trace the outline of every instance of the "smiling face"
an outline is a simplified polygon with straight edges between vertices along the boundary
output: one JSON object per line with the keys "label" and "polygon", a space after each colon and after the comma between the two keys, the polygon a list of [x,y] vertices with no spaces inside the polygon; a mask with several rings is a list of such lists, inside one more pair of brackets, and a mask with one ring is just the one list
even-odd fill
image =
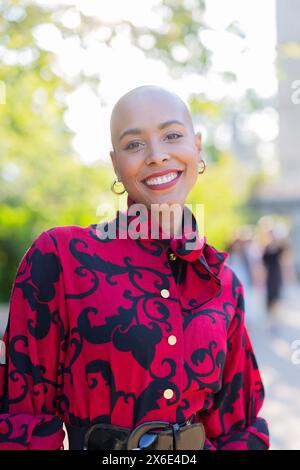
{"label": "smiling face", "polygon": [[188,194],[196,182],[198,174],[199,153],[201,149],[201,133],[195,135],[191,118],[188,109],[178,96],[158,87],[146,86],[134,89],[122,97],[114,107],[111,118],[111,138],[114,151],[110,152],[112,161],[116,174],[123,184],[129,195],[135,202],[142,203],[146,205],[167,203],[168,205],[177,203],[183,205]]}

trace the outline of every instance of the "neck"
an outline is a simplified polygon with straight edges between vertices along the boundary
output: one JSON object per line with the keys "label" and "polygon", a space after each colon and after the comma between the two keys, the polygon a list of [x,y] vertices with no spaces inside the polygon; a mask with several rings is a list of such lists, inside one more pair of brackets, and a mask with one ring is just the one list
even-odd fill
{"label": "neck", "polygon": [[183,208],[183,205],[176,204],[175,208],[167,205],[157,210],[152,210],[151,214],[161,227],[162,231],[172,237],[176,236],[181,237],[182,235]]}
{"label": "neck", "polygon": [[[172,237],[181,238],[184,231],[183,222],[185,223],[184,215],[185,209],[185,205],[180,203],[174,204],[153,204],[147,205],[148,220],[148,224],[151,229],[153,223],[154,233],[159,225],[161,231],[163,231],[166,235],[164,238]],[[127,200],[127,204],[128,208],[133,204],[137,203],[128,195]]]}

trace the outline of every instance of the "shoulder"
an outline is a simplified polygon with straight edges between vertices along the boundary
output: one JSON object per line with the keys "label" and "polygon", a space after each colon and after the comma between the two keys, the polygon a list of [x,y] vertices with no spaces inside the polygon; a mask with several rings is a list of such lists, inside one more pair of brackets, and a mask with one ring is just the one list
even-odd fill
{"label": "shoulder", "polygon": [[65,259],[70,256],[74,256],[74,253],[83,252],[92,256],[97,255],[105,258],[105,256],[113,251],[116,251],[116,244],[123,244],[125,242],[113,236],[103,237],[103,229],[106,233],[106,228],[110,226],[110,221],[106,221],[100,224],[92,224],[85,226],[74,225],[56,226],[47,229],[39,233],[32,245],[33,248],[37,248],[43,251],[50,251],[55,252],[61,258]]}
{"label": "shoulder", "polygon": [[50,250],[58,250],[59,247],[67,243],[74,238],[86,239],[90,236],[88,231],[93,231],[93,225],[91,225],[84,227],[73,225],[68,225],[64,226],[55,226],[44,230],[38,233],[27,250],[27,252],[35,249]]}
{"label": "shoulder", "polygon": [[41,236],[45,235],[52,239],[54,243],[57,241],[69,240],[76,237],[81,238],[86,238],[90,236],[91,232],[95,231],[95,225],[92,224],[87,226],[70,225],[60,226],[56,226],[48,229],[41,233]]}
{"label": "shoulder", "polygon": [[75,225],[55,226],[44,230],[38,233],[29,246],[22,258],[28,261],[33,256],[43,255],[51,253],[56,255],[59,258],[66,258],[70,253],[70,247],[76,243],[80,243],[88,248],[91,246],[90,240],[94,238],[97,239],[96,230],[96,225],[92,224],[84,227]]}
{"label": "shoulder", "polygon": [[205,250],[204,249],[205,258],[210,269],[219,279],[222,285],[224,292],[231,292],[236,300],[240,295],[243,295],[243,286],[241,281],[234,270],[227,262],[229,254],[227,251],[221,251],[212,245],[206,243]]}
{"label": "shoulder", "polygon": [[220,278],[227,278],[231,276],[231,270],[228,265],[226,261],[229,255],[227,251],[222,251],[217,248],[211,244],[206,242],[203,253],[206,262],[212,272],[216,276]]}

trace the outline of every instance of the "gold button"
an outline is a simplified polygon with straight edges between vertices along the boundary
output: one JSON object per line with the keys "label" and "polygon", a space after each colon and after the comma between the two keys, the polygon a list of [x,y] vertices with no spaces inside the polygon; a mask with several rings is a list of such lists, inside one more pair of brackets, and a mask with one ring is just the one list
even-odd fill
{"label": "gold button", "polygon": [[165,393],[163,394],[165,399],[171,399],[173,395],[173,391],[171,389],[167,389],[163,392]]}
{"label": "gold button", "polygon": [[168,298],[170,295],[169,290],[165,289],[162,289],[160,293],[163,298]]}
{"label": "gold button", "polygon": [[169,260],[173,261],[177,259],[177,257],[174,253],[170,253],[169,256]]}
{"label": "gold button", "polygon": [[175,345],[177,341],[177,340],[176,336],[172,335],[171,334],[168,338],[168,344],[171,345]]}

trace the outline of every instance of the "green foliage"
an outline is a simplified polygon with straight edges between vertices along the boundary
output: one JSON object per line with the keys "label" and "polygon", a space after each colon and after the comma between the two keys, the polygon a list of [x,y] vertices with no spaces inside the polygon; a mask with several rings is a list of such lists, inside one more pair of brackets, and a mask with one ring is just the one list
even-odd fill
{"label": "green foliage", "polygon": [[[65,27],[60,20],[62,15],[69,7],[65,5],[43,8],[32,1],[2,0],[0,7],[0,84],[5,84],[6,102],[0,106],[0,302],[8,300],[18,263],[33,240],[41,231],[59,225],[87,225],[98,222],[97,209],[100,202],[113,200],[109,187],[114,175],[111,165],[87,166],[80,162],[71,145],[73,135],[64,123],[65,96],[84,81],[97,90],[98,77],[84,77],[79,69],[78,75],[72,79],[58,75],[54,66],[56,58],[52,52],[40,48],[35,37],[36,27],[43,24],[54,24],[64,37],[76,36],[85,48],[85,39],[91,31],[103,25],[99,20],[81,14],[81,25],[73,30]],[[205,26],[203,18],[206,3],[202,0],[162,0],[157,7],[162,15],[163,27],[155,29],[137,27],[129,22],[133,43],[142,49],[144,35],[152,35],[154,47],[143,52],[166,62],[172,75],[180,78],[182,74],[192,72],[202,74],[210,69],[210,51],[203,46],[199,33]],[[209,138],[205,143],[205,153],[208,157],[208,168],[190,195],[188,202],[202,202],[205,206],[205,231],[209,242],[223,248],[235,227],[243,220],[239,210],[246,197],[246,178],[231,156],[222,154]],[[191,94],[190,107],[194,117],[201,116],[202,120],[212,123],[225,119],[224,103],[213,103],[203,95],[195,96]],[[109,25],[111,34],[106,41],[107,45],[118,33],[118,25]],[[185,50],[186,56],[179,60],[175,50],[179,48]],[[223,74],[226,79],[234,80],[230,74]]]}
{"label": "green foliage", "polygon": [[[60,97],[70,90],[71,86],[53,72],[54,55],[38,47],[32,33],[35,26],[52,20],[49,11],[33,5],[21,6],[20,2],[6,0],[1,6],[0,17],[1,44],[14,60],[1,60],[0,73],[0,81],[5,84],[6,102],[0,106],[0,297],[0,301],[7,301],[18,262],[35,237],[43,230],[58,225],[86,225],[97,222],[96,211],[101,195],[104,191],[109,192],[109,185],[113,178],[113,173],[110,167],[101,165],[89,167],[78,161],[71,146],[72,133],[65,126],[63,118],[65,107],[62,100],[57,100],[58,92]],[[13,21],[13,8],[18,5],[20,9],[17,21]],[[24,53],[30,54],[31,59],[24,65]]]}
{"label": "green foliage", "polygon": [[[248,221],[247,201],[250,197],[254,179],[260,178],[258,174],[247,174],[243,167],[234,156],[221,151],[216,144],[214,135],[219,125],[230,123],[233,113],[241,111],[249,113],[263,105],[254,92],[250,90],[238,104],[226,99],[212,102],[204,93],[196,94],[191,90],[189,100],[189,106],[195,122],[200,123],[206,130],[206,137],[204,141],[204,157],[208,165],[206,173],[199,177],[199,181],[191,193],[187,202],[204,204],[205,232],[209,242],[225,249],[234,231],[242,224]],[[209,29],[204,20],[205,6],[206,2],[202,0],[162,0],[157,6],[157,10],[161,13],[162,25],[156,28],[137,28],[132,25],[132,37],[135,45],[142,48],[142,39],[144,35],[152,37],[153,45],[151,49],[145,46],[144,51],[147,56],[158,58],[166,63],[171,75],[177,79],[189,73],[199,74],[204,77],[211,69],[211,51],[203,45],[200,33]],[[227,31],[241,38],[244,34],[236,24],[232,22]],[[236,78],[234,74],[229,71],[220,74],[225,82],[234,82]],[[176,55],[176,50],[178,46],[185,52],[180,60]]]}
{"label": "green foliage", "polygon": [[[155,28],[136,27],[131,24],[132,42],[138,47],[143,48],[143,43],[139,40],[145,35],[151,35],[154,44],[151,49],[147,48],[144,51],[150,56],[162,60],[167,64],[170,74],[177,78],[181,75],[184,69],[184,73],[203,73],[209,69],[211,52],[205,47],[198,33],[206,27],[203,17],[205,10],[205,1],[201,0],[196,0],[188,2],[181,0],[162,0],[156,8],[162,19],[163,26]],[[176,48],[179,48],[185,52],[185,58],[178,59],[176,55]]]}
{"label": "green foliage", "polygon": [[199,175],[197,183],[194,187],[190,194],[187,202],[193,204],[203,204],[203,221],[198,219],[199,228],[203,229],[208,242],[220,249],[226,249],[227,244],[232,234],[240,225],[246,221],[244,212],[241,210],[246,202],[249,195],[250,187],[245,182],[247,178],[243,174],[243,169],[230,154],[219,153],[218,158],[218,162],[213,162],[207,165],[206,171],[203,175]]}

